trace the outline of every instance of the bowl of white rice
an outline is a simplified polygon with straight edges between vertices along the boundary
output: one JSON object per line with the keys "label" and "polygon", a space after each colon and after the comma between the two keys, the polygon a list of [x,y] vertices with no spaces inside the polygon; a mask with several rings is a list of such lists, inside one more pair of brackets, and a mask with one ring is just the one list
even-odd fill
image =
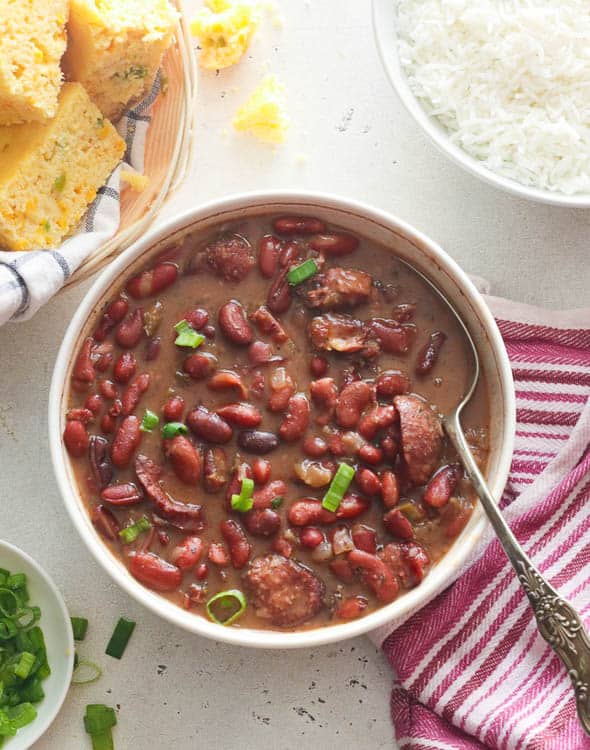
{"label": "bowl of white rice", "polygon": [[435,145],[466,170],[497,187],[530,200],[570,207],[590,207],[590,6],[588,0],[373,0],[373,21],[377,44],[387,73],[402,103]]}

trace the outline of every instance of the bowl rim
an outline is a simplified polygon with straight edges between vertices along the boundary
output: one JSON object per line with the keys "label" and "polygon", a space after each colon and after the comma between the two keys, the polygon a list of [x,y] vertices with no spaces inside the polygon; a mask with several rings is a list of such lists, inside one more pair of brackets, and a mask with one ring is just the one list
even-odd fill
{"label": "bowl rim", "polygon": [[590,208],[590,193],[569,195],[533,187],[529,187],[501,174],[494,172],[451,141],[444,127],[428,115],[411,90],[400,64],[396,46],[397,32],[395,20],[395,0],[372,0],[372,25],[377,48],[383,67],[392,86],[405,108],[437,148],[466,171],[491,185],[515,196],[539,203],[570,208]]}
{"label": "bowl rim", "polygon": [[[39,720],[39,716],[31,725],[31,736],[26,739],[27,747],[29,747],[43,736],[55,720],[63,705],[70,689],[74,665],[75,645],[70,620],[70,615],[61,592],[52,578],[38,562],[22,549],[7,541],[0,539],[0,553],[4,548],[24,561],[33,569],[43,585],[50,593],[56,604],[56,610],[63,619],[65,636],[67,643],[67,652],[63,656],[66,660],[66,668],[63,674],[71,676],[62,684],[60,692],[54,693],[55,701],[53,710],[48,713],[44,720]],[[11,750],[12,744],[6,744],[6,750]],[[47,699],[47,695],[42,702],[43,704]],[[14,739],[18,739],[18,732]],[[32,731],[34,726],[36,731]]]}
{"label": "bowl rim", "polygon": [[184,610],[143,586],[128,574],[121,576],[123,564],[110,553],[91,525],[67,472],[67,458],[62,439],[62,398],[67,385],[66,377],[81,330],[104,293],[140,255],[179,230],[217,214],[252,207],[260,207],[261,211],[285,210],[286,205],[311,206],[358,215],[400,234],[413,244],[426,246],[433,257],[433,263],[452,278],[477,314],[488,339],[501,386],[504,414],[502,445],[492,489],[498,498],[506,484],[512,456],[516,419],[515,398],[510,364],[501,336],[491,312],[469,278],[445,251],[419,231],[388,213],[358,201],[328,193],[299,190],[261,190],[234,194],[201,204],[170,219],[148,233],[126,250],[99,275],[78,306],[66,330],[55,362],[49,396],[49,441],[53,469],[61,495],[71,519],[95,559],[126,592],[156,614],[183,629],[220,641],[243,646],[267,648],[287,648],[308,647],[341,641],[376,629],[391,621],[417,611],[466,559],[488,523],[481,507],[476,507],[479,517],[468,538],[454,556],[456,563],[445,572],[444,559],[430,573],[422,584],[391,603],[362,618],[345,623],[301,631],[285,632],[248,628],[226,628]]}

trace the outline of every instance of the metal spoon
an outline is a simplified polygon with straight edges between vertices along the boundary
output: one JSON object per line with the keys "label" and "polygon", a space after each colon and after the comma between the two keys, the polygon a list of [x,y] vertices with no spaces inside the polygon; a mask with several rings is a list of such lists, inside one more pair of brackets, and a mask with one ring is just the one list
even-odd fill
{"label": "metal spoon", "polygon": [[473,379],[462,400],[449,414],[443,417],[443,425],[478,496],[497,536],[528,598],[536,618],[539,632],[558,656],[568,671],[575,693],[578,716],[585,732],[590,736],[590,639],[581,618],[572,605],[561,597],[542,575],[526,554],[514,536],[493,498],[468,446],[461,424],[461,412],[473,395],[480,375],[479,357],[473,340],[460,315],[445,295],[423,274],[408,263],[400,259],[429,285],[443,301],[457,320],[469,344],[473,360]]}

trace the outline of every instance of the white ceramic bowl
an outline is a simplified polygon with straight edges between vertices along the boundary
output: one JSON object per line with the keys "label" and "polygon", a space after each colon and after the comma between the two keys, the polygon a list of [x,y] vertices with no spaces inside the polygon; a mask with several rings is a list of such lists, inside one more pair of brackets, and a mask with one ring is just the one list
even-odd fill
{"label": "white ceramic bowl", "polygon": [[188,630],[215,639],[243,645],[271,648],[302,647],[337,641],[369,631],[394,618],[419,609],[464,561],[479,537],[486,523],[481,508],[477,507],[465,529],[444,558],[419,586],[392,603],[361,619],[338,625],[293,633],[219,626],[174,605],[138,583],[119,560],[110,553],[93,527],[79,497],[69,459],[62,440],[67,393],[73,359],[82,333],[89,329],[89,316],[94,316],[98,305],[112,286],[120,284],[138,266],[186,231],[206,230],[213,225],[259,214],[296,213],[313,215],[385,245],[424,273],[455,301],[479,348],[483,368],[490,386],[492,425],[488,478],[493,495],[499,498],[506,482],[511,458],[515,423],[515,405],[510,365],[496,324],[481,297],[467,276],[441,248],[411,227],[388,214],[353,201],[324,194],[276,191],[233,196],[198,207],[158,228],[128,249],[100,275],[79,306],[67,330],[55,364],[49,400],[49,437],[54,470],[66,506],[77,529],[95,557],[121,587],[157,614]]}
{"label": "white ceramic bowl", "polygon": [[18,731],[14,737],[6,739],[3,750],[25,750],[44,734],[55,718],[63,703],[69,688],[72,675],[74,658],[74,647],[73,634],[69,615],[62,597],[55,584],[39,564],[24,552],[8,542],[0,541],[0,568],[5,568],[14,573],[19,572],[26,573],[31,603],[41,608],[41,618],[39,624],[43,631],[51,673],[42,684],[46,696],[36,707],[38,714],[35,720]]}
{"label": "white ceramic bowl", "polygon": [[408,112],[436,146],[462,168],[488,183],[511,194],[537,202],[567,207],[590,208],[590,194],[571,195],[525,186],[509,178],[492,171],[451,141],[445,128],[435,119],[429,116],[411,90],[399,60],[397,42],[395,0],[373,0],[372,12],[374,32],[378,49],[387,74],[395,90]]}

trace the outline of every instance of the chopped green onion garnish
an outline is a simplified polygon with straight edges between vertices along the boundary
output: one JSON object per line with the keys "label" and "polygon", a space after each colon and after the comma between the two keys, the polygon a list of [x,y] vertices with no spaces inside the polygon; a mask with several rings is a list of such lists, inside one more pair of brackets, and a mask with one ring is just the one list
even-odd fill
{"label": "chopped green onion garnish", "polygon": [[86,635],[88,627],[88,621],[86,618],[76,617],[70,617],[71,621],[73,632],[74,639],[78,641],[83,641]]}
{"label": "chopped green onion garnish", "polygon": [[75,664],[71,682],[72,684],[77,685],[90,684],[96,682],[102,675],[102,670],[100,666],[89,660],[79,660]]}
{"label": "chopped green onion garnish", "polygon": [[[246,600],[244,595],[240,590],[234,589],[220,592],[207,601],[206,607],[207,613],[210,619],[217,624],[227,626],[233,623],[242,615],[246,608]],[[212,605],[217,603],[220,608],[236,610],[225,619],[221,620],[212,612]]]}
{"label": "chopped green onion garnish", "polygon": [[170,439],[178,435],[185,435],[188,433],[188,429],[186,425],[180,422],[170,422],[165,424],[162,428],[162,436],[166,439]]}
{"label": "chopped green onion garnish", "polygon": [[232,509],[241,512],[246,512],[252,509],[253,505],[253,499],[254,481],[249,478],[243,478],[241,484],[240,494],[232,494],[231,499],[231,505]]}
{"label": "chopped green onion garnish", "polygon": [[134,523],[119,531],[119,535],[125,544],[129,544],[136,540],[140,534],[150,529],[152,525],[150,521],[144,516],[139,519]]}
{"label": "chopped green onion garnish", "polygon": [[355,474],[355,470],[349,465],[345,463],[340,463],[337,470],[323,499],[322,506],[333,513],[337,510],[344,495],[347,491]]}
{"label": "chopped green onion garnish", "polygon": [[159,417],[155,413],[148,409],[146,409],[139,429],[143,432],[150,432],[158,426],[159,422]]}
{"label": "chopped green onion garnish", "polygon": [[13,590],[17,590],[24,587],[26,584],[26,575],[21,573],[10,575],[9,576],[5,583],[6,587]]}
{"label": "chopped green onion garnish", "polygon": [[14,669],[14,674],[24,680],[28,677],[34,664],[35,660],[35,655],[29,652],[23,651],[25,652],[21,652],[19,660]]}
{"label": "chopped green onion garnish", "polygon": [[271,507],[274,509],[278,509],[276,508],[280,507],[284,500],[284,496],[275,496],[271,501]]}
{"label": "chopped green onion garnish", "polygon": [[106,649],[106,654],[115,658],[120,659],[124,653],[130,638],[135,628],[136,623],[124,618],[120,618],[111,637]]}
{"label": "chopped green onion garnish", "polygon": [[198,333],[187,321],[183,319],[174,326],[175,331],[178,333],[174,343],[178,346],[187,347],[195,349],[201,345],[205,339],[203,335]]}
{"label": "chopped green onion garnish", "polygon": [[316,274],[319,270],[316,261],[310,258],[302,263],[290,269],[287,275],[287,280],[290,285],[297,285],[307,280]]}

